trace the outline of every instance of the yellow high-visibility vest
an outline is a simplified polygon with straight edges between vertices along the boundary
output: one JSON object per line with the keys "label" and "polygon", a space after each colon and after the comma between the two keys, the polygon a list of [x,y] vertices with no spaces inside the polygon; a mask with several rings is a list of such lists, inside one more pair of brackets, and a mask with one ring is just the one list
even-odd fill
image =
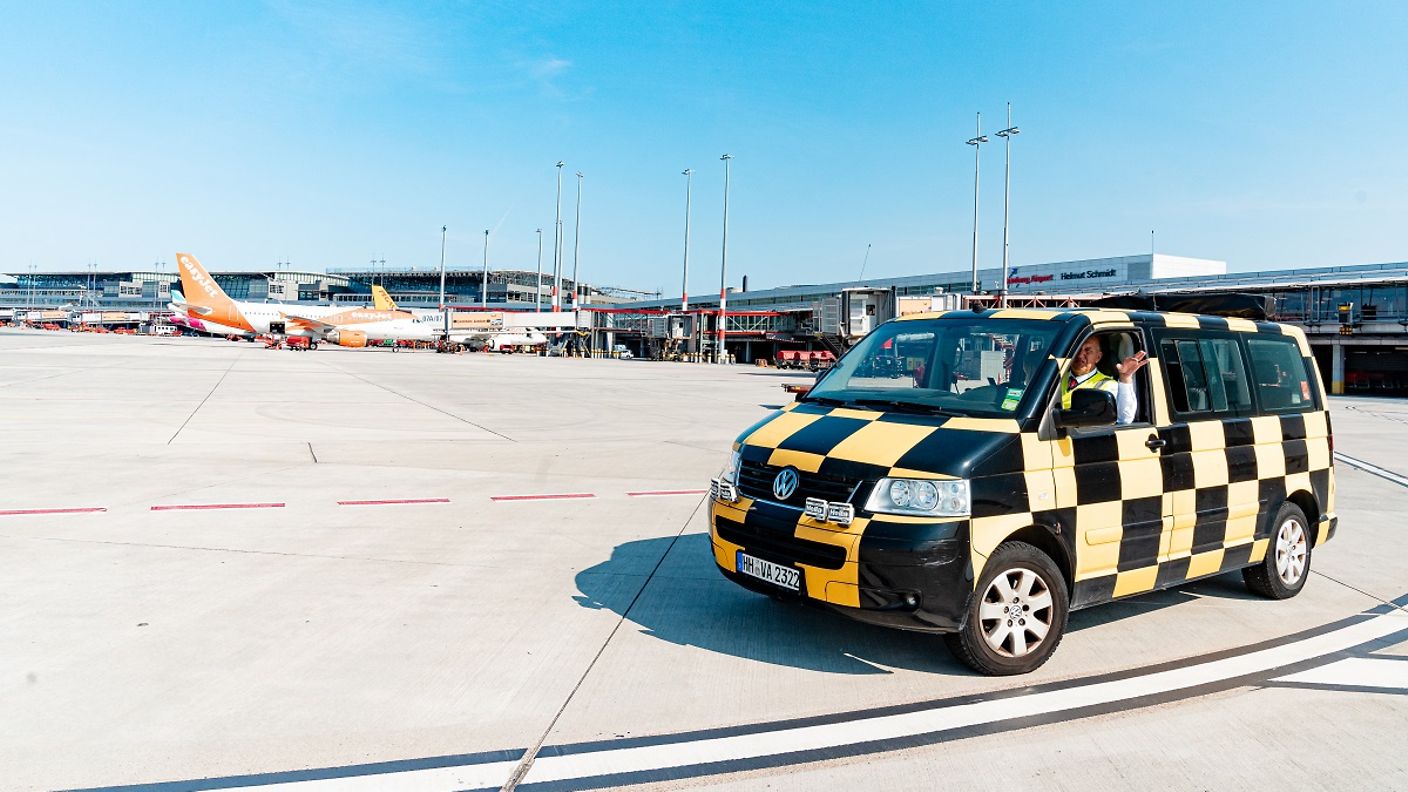
{"label": "yellow high-visibility vest", "polygon": [[1104,374],[1097,369],[1092,376],[1082,382],[1076,382],[1076,377],[1068,373],[1061,381],[1061,405],[1063,409],[1070,409],[1073,389],[1092,388],[1106,391],[1113,394],[1117,393],[1118,386],[1116,380]]}

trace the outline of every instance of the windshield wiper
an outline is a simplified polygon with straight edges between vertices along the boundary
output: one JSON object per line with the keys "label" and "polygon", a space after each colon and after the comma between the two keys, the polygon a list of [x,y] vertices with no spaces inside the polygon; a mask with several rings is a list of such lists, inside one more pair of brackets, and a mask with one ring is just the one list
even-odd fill
{"label": "windshield wiper", "polygon": [[932,405],[897,400],[875,399],[857,399],[854,403],[866,406],[891,408],[898,411],[917,414],[944,415],[954,417],[960,417],[964,414]]}

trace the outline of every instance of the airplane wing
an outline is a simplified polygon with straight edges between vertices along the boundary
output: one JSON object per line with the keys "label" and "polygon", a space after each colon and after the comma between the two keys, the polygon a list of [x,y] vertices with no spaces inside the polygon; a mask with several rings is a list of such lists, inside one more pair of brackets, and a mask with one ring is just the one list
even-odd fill
{"label": "airplane wing", "polygon": [[287,322],[304,329],[317,331],[325,333],[336,329],[336,325],[331,324],[317,319],[290,314],[281,313]]}

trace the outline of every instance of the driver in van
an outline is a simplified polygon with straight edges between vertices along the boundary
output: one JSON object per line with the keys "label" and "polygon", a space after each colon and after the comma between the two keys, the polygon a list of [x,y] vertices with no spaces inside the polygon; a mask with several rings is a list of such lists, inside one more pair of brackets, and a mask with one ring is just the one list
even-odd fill
{"label": "driver in van", "polygon": [[1099,389],[1116,395],[1118,425],[1127,425],[1135,420],[1138,410],[1138,395],[1133,383],[1133,375],[1148,362],[1146,352],[1140,351],[1116,364],[1117,380],[1106,375],[1096,367],[1104,355],[1099,337],[1091,337],[1084,342],[1073,358],[1069,375],[1063,379],[1061,390],[1061,404],[1063,408],[1071,407],[1071,392],[1083,388]]}

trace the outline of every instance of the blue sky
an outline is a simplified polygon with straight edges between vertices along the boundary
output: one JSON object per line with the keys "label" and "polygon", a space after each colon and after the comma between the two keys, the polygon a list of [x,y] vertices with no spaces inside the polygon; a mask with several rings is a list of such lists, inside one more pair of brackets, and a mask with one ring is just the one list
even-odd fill
{"label": "blue sky", "polygon": [[[1234,270],[1406,260],[1408,247],[1408,7],[1402,3],[567,3],[279,3],[7,3],[0,12],[0,231],[0,270],[143,266],[189,249],[214,268],[349,267],[384,258],[392,266],[433,266],[445,223],[451,264],[479,266],[484,229],[492,229],[491,266],[533,269],[540,226],[550,268],[556,160],[568,162],[564,201],[570,258],[575,170],[584,172],[581,277],[592,282],[678,293],[685,167],[695,168],[691,293],[717,290],[724,151],[734,154],[730,228],[730,281],[746,273],[753,287],[853,278],[870,243],[869,276],[966,269],[971,245],[973,113],[994,131],[1009,100],[1023,134],[1014,142],[1012,256],[1015,265],[1148,251],[1153,228],[1159,252],[1227,259]],[[1002,149],[983,149],[982,264],[1000,262]]]}

